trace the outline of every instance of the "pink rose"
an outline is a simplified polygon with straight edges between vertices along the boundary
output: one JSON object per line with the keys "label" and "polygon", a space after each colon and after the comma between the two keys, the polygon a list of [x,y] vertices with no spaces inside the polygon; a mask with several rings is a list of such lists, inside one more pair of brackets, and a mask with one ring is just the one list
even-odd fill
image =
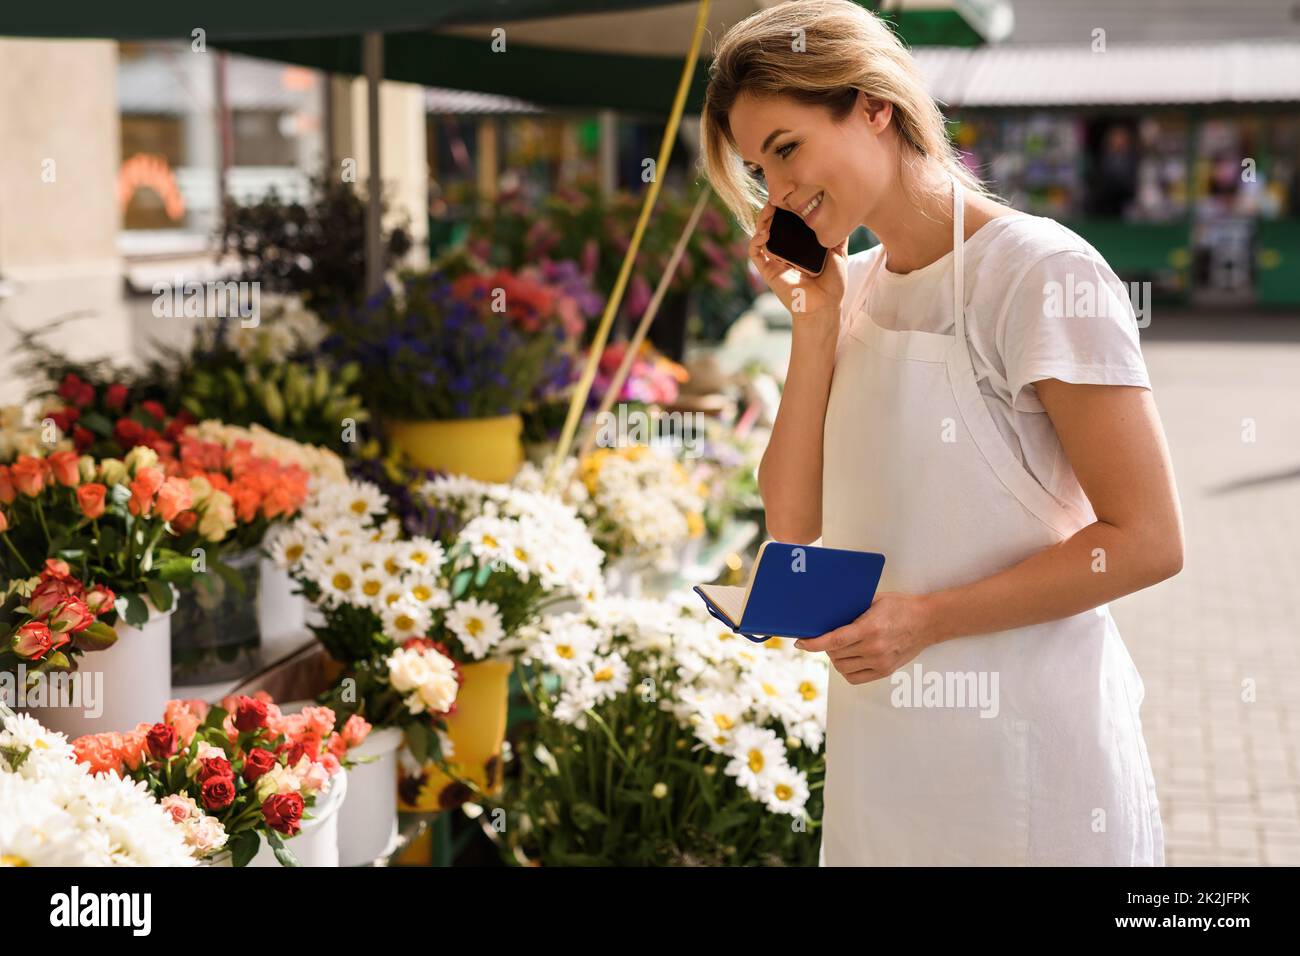
{"label": "pink rose", "polygon": [[18,656],[30,660],[34,660],[44,657],[52,648],[54,639],[52,633],[46,624],[36,621],[30,621],[17,629],[11,641],[11,647]]}

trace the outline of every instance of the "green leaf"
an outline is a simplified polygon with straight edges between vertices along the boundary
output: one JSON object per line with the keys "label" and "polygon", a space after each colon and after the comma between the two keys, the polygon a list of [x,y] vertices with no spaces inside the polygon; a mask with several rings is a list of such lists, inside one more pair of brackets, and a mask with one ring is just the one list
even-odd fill
{"label": "green leaf", "polygon": [[216,572],[226,584],[240,594],[245,594],[247,590],[245,582],[241,574],[234,568],[214,558],[210,564],[209,570]]}
{"label": "green leaf", "polygon": [[257,830],[245,830],[234,836],[230,842],[233,867],[245,867],[251,861],[258,851],[260,842]]}
{"label": "green leaf", "polygon": [[457,574],[453,580],[451,592],[452,599],[458,599],[463,596],[467,589],[473,572],[473,569],[467,569]]}
{"label": "green leaf", "polygon": [[407,740],[409,748],[416,761],[422,764],[428,759],[428,739],[427,735],[413,728],[414,732],[407,734]]}
{"label": "green leaf", "polygon": [[492,567],[490,563],[484,563],[479,569],[474,578],[475,587],[480,588],[484,587],[492,573]]}
{"label": "green leaf", "polygon": [[286,847],[282,846],[274,850],[275,859],[284,867],[300,867],[299,862],[291,850]]}
{"label": "green leaf", "polygon": [[125,619],[128,624],[135,627],[141,627],[149,620],[149,611],[146,604],[138,593],[129,593],[121,596],[126,606]]}
{"label": "green leaf", "polygon": [[81,415],[78,419],[78,423],[101,437],[111,437],[113,433],[113,423],[105,416],[97,412],[91,411]]}
{"label": "green leaf", "polygon": [[184,587],[191,585],[195,576],[193,558],[181,556],[167,559],[156,564],[155,571],[161,581]]}
{"label": "green leaf", "polygon": [[96,621],[72,639],[73,646],[84,651],[100,651],[112,646],[117,640],[117,633],[115,629],[101,621]]}
{"label": "green leaf", "polygon": [[160,611],[165,612],[171,609],[173,600],[173,593],[170,586],[157,579],[148,579],[146,583],[146,587],[155,607]]}

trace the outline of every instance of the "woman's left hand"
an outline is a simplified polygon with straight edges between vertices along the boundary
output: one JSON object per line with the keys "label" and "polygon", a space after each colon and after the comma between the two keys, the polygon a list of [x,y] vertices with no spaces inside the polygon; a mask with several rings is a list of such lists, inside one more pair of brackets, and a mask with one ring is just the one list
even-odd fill
{"label": "woman's left hand", "polygon": [[833,665],[851,684],[860,684],[886,677],[907,663],[935,640],[925,597],[892,592],[878,593],[869,609],[853,622],[815,638],[797,640],[794,647],[812,652],[826,651]]}

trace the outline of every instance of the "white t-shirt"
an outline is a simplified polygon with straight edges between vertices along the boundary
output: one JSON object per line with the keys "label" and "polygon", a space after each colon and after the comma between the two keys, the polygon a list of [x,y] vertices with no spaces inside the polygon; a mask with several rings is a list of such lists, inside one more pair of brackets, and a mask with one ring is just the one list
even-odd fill
{"label": "white t-shirt", "polygon": [[[967,333],[979,386],[1000,433],[1028,471],[1052,494],[1075,505],[1086,515],[1095,517],[1032,383],[1049,377],[1070,383],[1151,386],[1140,348],[1136,317],[1126,288],[1096,250],[1071,230],[1046,217],[1017,214],[991,219],[964,242]],[[879,267],[865,304],[872,321],[885,328],[952,334],[952,252],[920,269],[901,275]],[[849,256],[840,338],[848,328],[848,310],[858,297],[863,279],[882,245]]]}

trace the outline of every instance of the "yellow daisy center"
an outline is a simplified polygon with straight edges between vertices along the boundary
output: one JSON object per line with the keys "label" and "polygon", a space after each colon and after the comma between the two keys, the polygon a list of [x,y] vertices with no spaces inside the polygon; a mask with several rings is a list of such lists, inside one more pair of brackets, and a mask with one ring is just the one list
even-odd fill
{"label": "yellow daisy center", "polygon": [[767,682],[763,682],[761,686],[764,692],[769,696],[777,696],[778,692],[774,686]]}
{"label": "yellow daisy center", "polygon": [[499,547],[499,542],[495,537],[489,534],[484,534],[482,538],[482,543],[489,548],[495,548]]}
{"label": "yellow daisy center", "polygon": [[557,645],[556,650],[557,656],[564,659],[573,659],[575,656],[575,651],[572,645]]}
{"label": "yellow daisy center", "polygon": [[816,699],[818,695],[817,689],[813,682],[805,681],[800,683],[798,690],[801,696],[804,700],[809,701]]}
{"label": "yellow daisy center", "polygon": [[472,636],[477,636],[485,629],[485,625],[481,618],[471,617],[466,621],[465,626],[466,631]]}
{"label": "yellow daisy center", "polygon": [[299,544],[287,546],[284,553],[286,560],[290,562],[296,562],[301,558],[305,550],[303,545]]}
{"label": "yellow daisy center", "polygon": [[411,561],[419,565],[423,565],[427,563],[429,556],[427,552],[421,551],[412,551],[409,557]]}
{"label": "yellow daisy center", "polygon": [[734,728],[735,722],[733,718],[726,714],[716,714],[714,717],[714,723],[719,729],[726,730],[730,730]]}
{"label": "yellow daisy center", "polygon": [[349,590],[353,585],[353,581],[350,575],[345,572],[339,571],[332,576],[331,582],[334,587],[339,590]]}
{"label": "yellow daisy center", "polygon": [[349,510],[356,515],[364,515],[368,513],[368,503],[363,499],[354,499],[349,506]]}
{"label": "yellow daisy center", "polygon": [[793,788],[786,784],[777,784],[774,788],[774,792],[777,799],[784,801],[790,800],[793,796]]}
{"label": "yellow daisy center", "polygon": [[755,773],[761,772],[765,764],[764,756],[760,750],[753,749],[749,752],[748,759],[748,765],[751,771]]}
{"label": "yellow daisy center", "polygon": [[365,581],[362,586],[362,590],[365,595],[369,597],[373,597],[379,594],[382,589],[382,582],[372,579]]}
{"label": "yellow daisy center", "polygon": [[412,594],[418,601],[425,602],[431,598],[433,593],[431,588],[424,584],[417,584],[410,589]]}
{"label": "yellow daisy center", "polygon": [[595,681],[602,682],[612,681],[614,676],[613,668],[606,666],[595,672],[593,676]]}
{"label": "yellow daisy center", "polygon": [[408,631],[414,628],[415,622],[413,618],[405,614],[399,614],[394,620],[394,624],[399,631]]}
{"label": "yellow daisy center", "polygon": [[395,575],[399,574],[401,569],[397,559],[392,556],[390,556],[384,560],[383,565],[386,572],[391,575]]}

